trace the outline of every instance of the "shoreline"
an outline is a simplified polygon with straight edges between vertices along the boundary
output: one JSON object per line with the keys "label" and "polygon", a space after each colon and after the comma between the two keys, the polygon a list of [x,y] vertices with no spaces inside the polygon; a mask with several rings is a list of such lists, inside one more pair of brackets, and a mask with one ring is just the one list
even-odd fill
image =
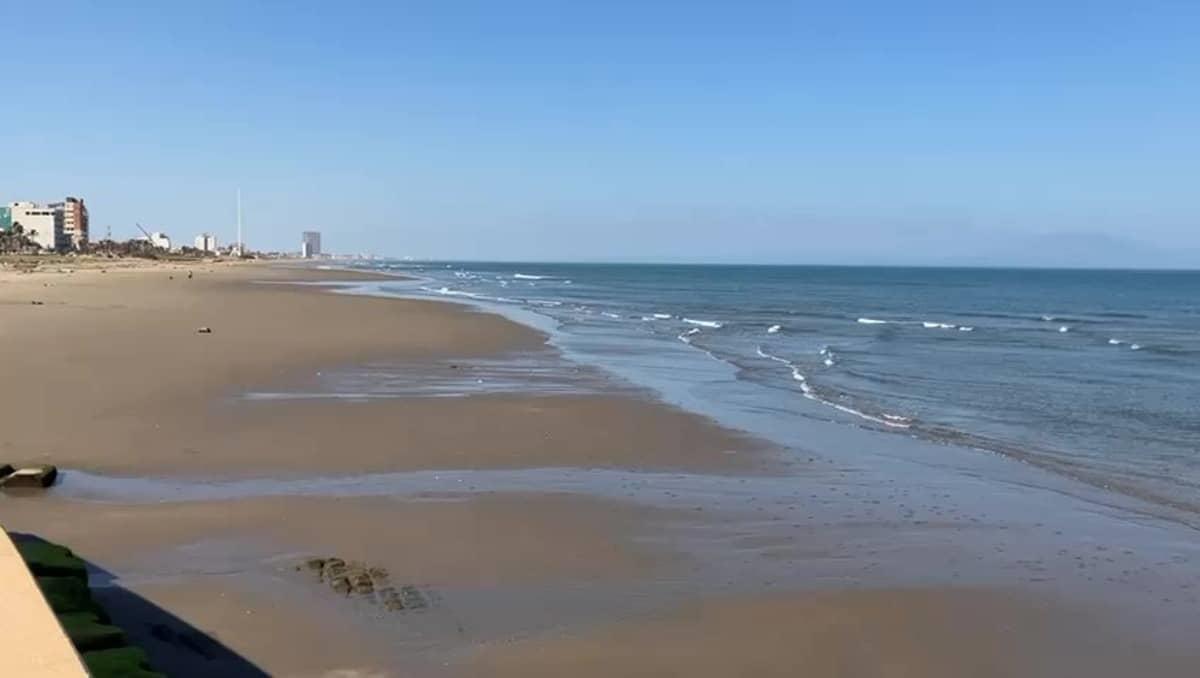
{"label": "shoreline", "polygon": [[[1063,458],[1022,450],[1018,443],[997,441],[965,432],[955,432],[953,436],[937,436],[918,425],[898,427],[887,421],[805,394],[816,409],[803,415],[812,422],[807,427],[817,431],[827,423],[835,429],[827,438],[835,439],[844,434],[847,439],[886,440],[879,435],[900,437],[896,444],[902,448],[909,444],[902,438],[918,438],[926,449],[922,456],[933,459],[928,450],[947,450],[964,455],[963,465],[982,458],[984,467],[990,466],[988,458],[998,456],[1016,465],[1012,468],[1032,467],[1038,472],[1025,478],[1043,490],[1066,493],[1101,506],[1118,506],[1135,515],[1170,521],[1190,529],[1200,529],[1200,503],[1172,496],[1152,488],[1121,480]],[[763,418],[732,411],[714,398],[697,397],[689,391],[692,384],[660,375],[649,379],[643,364],[624,365],[572,348],[570,334],[561,330],[560,321],[536,308],[508,305],[483,296],[436,296],[426,286],[423,293],[387,291],[367,280],[364,284],[345,290],[348,294],[447,303],[502,317],[547,335],[547,344],[563,353],[567,360],[607,372],[649,391],[654,400],[706,417],[718,424],[785,448],[794,444],[795,431],[787,431],[783,437],[775,435],[775,427]],[[702,348],[703,352],[722,366],[708,378],[731,382],[733,391],[743,385],[736,374],[741,367]],[[431,278],[419,278],[408,273],[404,283],[437,282]],[[831,408],[848,415],[844,421],[824,408]],[[804,450],[819,455],[824,447]],[[780,357],[763,356],[778,363]],[[807,403],[796,401],[801,408]]]}
{"label": "shoreline", "polygon": [[[574,275],[572,267],[554,264],[514,264],[475,262],[455,270],[453,279],[439,267],[414,269],[432,283],[419,288],[402,285],[365,285],[361,291],[386,290],[402,298],[437,299],[483,309],[550,332],[551,343],[568,352],[572,360],[601,366],[633,382],[649,386],[660,399],[785,445],[808,436],[804,425],[786,429],[782,438],[774,436],[772,426],[738,418],[737,404],[722,391],[700,398],[689,392],[709,381],[722,382],[747,400],[754,400],[754,388],[742,388],[744,380],[757,384],[759,402],[772,402],[762,389],[779,393],[782,406],[810,421],[837,421],[846,426],[918,436],[935,446],[969,455],[1000,454],[1020,464],[1041,467],[1051,478],[1045,485],[1052,488],[1070,487],[1073,482],[1090,487],[1074,493],[1096,497],[1100,503],[1117,503],[1139,512],[1197,527],[1197,508],[1190,492],[1194,480],[1184,465],[1178,477],[1168,473],[1175,457],[1153,456],[1145,463],[1155,469],[1161,464],[1163,471],[1146,473],[1129,463],[1138,461],[1134,455],[1115,455],[1108,464],[1103,454],[1091,456],[1088,445],[1077,440],[1074,447],[1051,444],[1054,432],[1043,430],[1031,437],[1010,429],[1011,436],[982,432],[974,426],[949,423],[937,412],[907,412],[908,416],[887,415],[893,408],[881,400],[872,402],[869,395],[860,398],[853,389],[841,393],[822,379],[819,367],[805,363],[798,356],[807,351],[825,356],[827,368],[834,364],[830,346],[791,347],[794,361],[763,351],[763,342],[787,336],[786,324],[769,326],[781,335],[766,331],[772,338],[758,337],[756,353],[739,344],[757,321],[760,330],[770,323],[788,322],[782,310],[760,319],[733,320],[732,332],[718,332],[707,346],[692,344],[706,335],[690,336],[703,328],[693,325],[677,338],[695,350],[691,360],[673,360],[677,367],[699,375],[676,378],[645,361],[619,360],[597,344],[609,339],[608,350],[620,340],[633,340],[649,320],[652,333],[658,332],[660,321],[677,325],[689,303],[674,296],[674,308],[661,307],[646,295],[645,282],[628,290],[608,289],[603,296],[577,294],[568,284]],[[536,285],[546,299],[535,303],[513,288],[512,271],[538,271]],[[878,322],[896,328],[915,325],[942,330],[951,325],[910,318]],[[603,316],[614,323],[610,337],[581,337],[585,333],[604,335],[605,331],[590,319]],[[869,377],[873,370],[856,363],[840,370],[860,378]],[[408,264],[374,265],[373,270],[414,271]],[[645,346],[646,353],[673,354],[660,340],[655,347]],[[1139,346],[1129,341],[1110,339],[1103,346]],[[825,325],[823,330],[838,338],[843,328]],[[999,317],[1027,320],[1037,317],[1018,313]],[[1042,325],[1053,317],[1043,314],[1034,324]],[[852,314],[835,322],[855,322]],[[960,335],[958,342],[981,334]],[[760,359],[775,373],[755,364]],[[1089,316],[1080,323],[1101,322]],[[1038,474],[1029,474],[1029,482],[1037,482]],[[572,329],[558,332],[563,322]],[[994,328],[979,327],[984,335]],[[974,330],[977,319],[964,329]],[[673,313],[647,314],[668,309]],[[678,357],[687,352],[676,346]],[[725,307],[726,316],[737,311]],[[1021,329],[1036,332],[1044,327]],[[1129,431],[1117,430],[1115,438]],[[717,362],[726,369],[711,368]],[[801,395],[814,404],[799,401]],[[1186,446],[1180,438],[1175,447]],[[1089,334],[1082,330],[1070,336]],[[817,314],[818,318],[836,317]]]}
{"label": "shoreline", "polygon": [[[1197,620],[1185,608],[1197,582],[1188,552],[1175,561],[1160,526],[1124,525],[1120,509],[1101,516],[1085,501],[1016,488],[1019,473],[970,479],[917,444],[814,426],[802,449],[782,450],[697,412],[598,386],[586,393],[473,393],[457,398],[405,395],[378,399],[246,401],[238,393],[307,388],[346,367],[384,362],[403,385],[431,380],[450,390],[481,360],[504,362],[532,353],[558,371],[564,358],[535,330],[454,304],[341,294],[305,284],[255,285],[250,280],[330,283],[343,271],[250,266],[162,280],[173,268],[17,281],[0,278],[0,310],[22,321],[0,329],[12,341],[58,349],[68,357],[60,365],[42,355],[0,369],[13,388],[4,402],[2,447],[13,460],[47,459],[68,467],[63,488],[43,498],[0,498],[0,523],[54,537],[182,618],[200,620],[216,634],[246,634],[233,648],[274,673],[331,670],[438,673],[448,660],[456,673],[534,670],[568,638],[609,650],[624,632],[705,599],[752,624],[813,614],[806,597],[814,591],[867,588],[863,599],[824,598],[816,609],[878,621],[875,638],[928,658],[938,649],[894,634],[905,618],[920,624],[927,595],[954,604],[959,587],[1026,591],[1068,610],[1072,598],[1114,609],[1128,596],[1145,598],[1149,564],[1160,562],[1155,590],[1177,589],[1180,605],[1140,603],[1132,618],[1172,619],[1193,630]],[[384,567],[438,601],[429,611],[380,620],[379,609],[332,597],[291,572],[303,555],[345,557]],[[71,468],[167,483],[144,504],[73,496]],[[227,614],[236,600],[304,638],[336,633],[326,656],[293,656]],[[720,635],[718,625],[684,632],[677,622],[651,622],[645,633]],[[786,645],[762,650],[779,667],[807,657]],[[799,603],[766,613],[755,601],[771,593]],[[273,477],[298,483],[266,497],[254,484]],[[704,649],[751,662],[730,642]],[[172,667],[188,663],[169,648],[158,648]],[[910,599],[891,592],[914,587],[923,592]],[[928,675],[955,675],[934,661]],[[1055,534],[1070,525],[1077,545]],[[1113,595],[1091,583],[1109,577]]]}

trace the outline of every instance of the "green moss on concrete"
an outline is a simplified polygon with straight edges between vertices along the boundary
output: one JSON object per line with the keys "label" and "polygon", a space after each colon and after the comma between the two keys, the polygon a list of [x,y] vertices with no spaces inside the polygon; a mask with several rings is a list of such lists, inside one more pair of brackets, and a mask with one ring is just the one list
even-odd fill
{"label": "green moss on concrete", "polygon": [[75,647],[81,653],[90,651],[116,648],[128,645],[127,639],[123,631],[119,628],[108,624],[102,623],[96,614],[89,612],[77,612],[58,615],[58,619]]}
{"label": "green moss on concrete", "polygon": [[92,678],[165,678],[163,674],[157,673],[150,669],[146,655],[141,649],[133,647],[124,647],[112,649],[100,650],[83,653],[82,657]]}
{"label": "green moss on concrete", "polygon": [[91,594],[86,582],[74,577],[37,577],[36,581],[51,607],[56,614],[78,612],[89,612],[99,614],[99,609],[91,598]]}
{"label": "green moss on concrete", "polygon": [[16,543],[16,547],[32,572],[37,577],[74,577],[86,582],[87,574],[85,563],[65,547],[55,544],[39,540],[23,540]]}
{"label": "green moss on concrete", "polygon": [[146,655],[140,648],[129,646],[126,634],[119,628],[110,624],[106,612],[92,599],[85,563],[65,547],[30,537],[14,540],[18,550],[34,575],[37,583],[70,640],[83,659],[92,678],[162,678],[163,674],[155,672],[150,668]]}

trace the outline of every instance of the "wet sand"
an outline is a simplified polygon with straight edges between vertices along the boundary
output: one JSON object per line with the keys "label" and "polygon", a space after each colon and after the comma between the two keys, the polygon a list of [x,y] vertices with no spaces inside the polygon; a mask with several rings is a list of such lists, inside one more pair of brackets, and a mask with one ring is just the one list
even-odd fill
{"label": "wet sand", "polygon": [[[415,383],[449,364],[553,352],[540,333],[507,320],[448,304],[332,294],[324,288],[290,283],[371,278],[364,274],[253,265],[193,266],[162,265],[129,270],[0,275],[0,340],[23,349],[20,360],[0,361],[0,461],[50,461],[67,468],[65,486],[45,497],[0,497],[0,524],[68,544],[93,565],[102,596],[159,665],[177,675],[728,675],[952,676],[961,675],[1192,675],[1199,664],[1148,644],[1137,631],[1086,620],[1119,618],[1110,606],[1082,609],[1054,594],[1053,583],[1017,592],[978,586],[1012,564],[983,558],[1009,524],[979,524],[986,517],[916,506],[885,479],[864,487],[842,467],[803,459],[713,422],[617,388],[568,394],[502,392],[456,397],[246,400],[245,393],[287,391],[328,371],[399,359]],[[393,581],[422,592],[429,607],[393,613],[366,599],[336,593],[303,569],[310,557],[335,557],[386,570]],[[71,488],[71,470],[187,484],[199,493],[91,501]],[[391,477],[429,480],[423,473],[476,469],[478,474],[413,493],[383,482]],[[314,495],[255,496],[255,478],[313,484]],[[1077,569],[1078,551],[1062,549],[1062,563],[1028,563],[1039,575]],[[519,473],[530,468],[529,482],[491,491],[487,471]],[[245,494],[206,496],[203,490],[245,481]],[[338,477],[373,488],[358,494],[338,490]],[[567,491],[535,485],[547,469]],[[1116,569],[1134,566],[1095,551]],[[589,494],[586,480],[610,484]]]}
{"label": "wet sand", "polygon": [[[484,639],[495,642],[521,626],[514,606],[470,602],[480,592],[502,591],[518,601],[537,591],[586,586],[617,587],[667,569],[680,558],[666,550],[638,546],[634,539],[662,515],[639,507],[573,496],[508,493],[467,498],[410,501],[375,498],[274,497],[262,499],[144,504],[100,504],[36,497],[0,502],[0,512],[8,529],[31,531],[71,547],[94,567],[93,583],[99,599],[160,667],[174,675],[253,675],[256,668],[275,675],[405,675],[439,672],[440,658],[447,650]],[[311,557],[335,557],[387,570],[392,586],[416,588],[428,608],[390,613],[378,602],[340,594],[316,581],[303,565]],[[154,632],[164,625],[183,637],[188,632],[200,638],[199,643],[168,642]]]}
{"label": "wet sand", "polygon": [[1195,658],[1176,656],[1129,639],[1128,632],[1099,623],[1086,609],[1074,609],[1054,601],[1031,599],[1018,593],[967,589],[915,589],[784,595],[768,598],[714,599],[646,620],[603,627],[573,637],[537,639],[482,649],[462,675],[497,676],[677,676],[706,677],[747,676],[884,676],[889,678],[1032,677],[1083,676],[1103,678],[1144,675],[1179,677],[1195,675]]}

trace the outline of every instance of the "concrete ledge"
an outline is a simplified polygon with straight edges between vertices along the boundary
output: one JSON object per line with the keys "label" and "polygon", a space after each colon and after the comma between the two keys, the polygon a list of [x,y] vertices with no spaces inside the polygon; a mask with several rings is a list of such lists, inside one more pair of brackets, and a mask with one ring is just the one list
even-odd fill
{"label": "concrete ledge", "polygon": [[88,674],[80,658],[47,602],[20,554],[5,530],[0,527],[0,609],[0,675],[35,678],[86,678]]}

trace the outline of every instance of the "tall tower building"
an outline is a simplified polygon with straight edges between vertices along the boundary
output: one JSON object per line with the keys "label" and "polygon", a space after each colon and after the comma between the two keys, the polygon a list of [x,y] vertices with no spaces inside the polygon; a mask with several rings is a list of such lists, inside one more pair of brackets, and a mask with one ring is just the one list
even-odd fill
{"label": "tall tower building", "polygon": [[88,211],[83,199],[72,197],[66,197],[63,203],[59,203],[55,206],[61,208],[63,215],[63,236],[69,243],[72,248],[77,250],[85,248],[89,241],[89,218]]}
{"label": "tall tower building", "polygon": [[317,231],[307,231],[302,232],[301,245],[301,256],[305,258],[312,258],[321,255],[321,234]]}

